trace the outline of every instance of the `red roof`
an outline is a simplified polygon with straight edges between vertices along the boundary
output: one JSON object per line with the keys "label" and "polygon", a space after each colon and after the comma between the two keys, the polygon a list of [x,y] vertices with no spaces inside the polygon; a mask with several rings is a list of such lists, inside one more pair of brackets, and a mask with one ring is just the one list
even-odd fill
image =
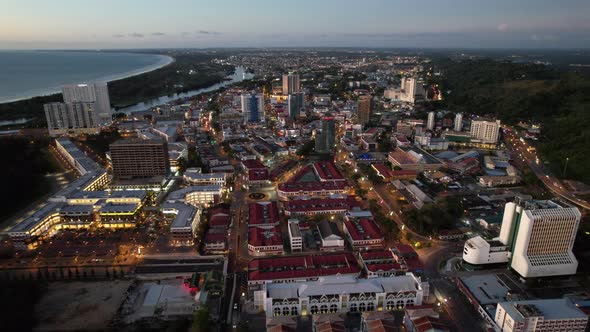
{"label": "red roof", "polygon": [[376,164],[372,164],[372,166],[377,172],[377,173],[386,178],[388,178],[392,177],[392,171],[389,167],[382,163],[374,163]]}
{"label": "red roof", "polygon": [[306,166],[301,168],[297,173],[293,175],[289,181],[290,182],[297,182],[306,174],[313,171],[313,169],[310,164]]}
{"label": "red roof", "polygon": [[344,181],[345,179],[337,168],[333,162],[325,161],[319,161],[313,163],[313,167],[317,175],[320,179],[320,181]]}
{"label": "red roof", "polygon": [[248,171],[248,180],[251,181],[264,181],[269,180],[269,175],[267,170],[265,169],[251,169],[249,170]]}
{"label": "red roof", "polygon": [[360,255],[363,260],[374,260],[393,259],[393,256],[390,250],[379,250],[377,251],[373,251],[361,252]]}
{"label": "red roof", "polygon": [[397,271],[402,270],[401,264],[397,263],[384,263],[382,264],[367,264],[367,269],[372,272],[383,271],[390,271],[394,270]]}
{"label": "red roof", "polygon": [[225,243],[227,239],[227,235],[224,233],[217,234],[215,233],[207,233],[204,241],[206,244],[209,243],[221,243],[221,242]]}
{"label": "red roof", "polygon": [[413,320],[414,326],[417,332],[435,331],[451,331],[448,327],[435,318],[427,316],[425,316]]}
{"label": "red roof", "polygon": [[284,206],[285,210],[291,212],[308,212],[327,211],[340,210],[345,211],[349,209],[350,207],[348,198],[336,198],[332,199],[328,198],[321,199],[296,200],[284,202]]}
{"label": "red roof", "polygon": [[248,224],[249,226],[258,225],[273,225],[279,223],[279,214],[277,204],[276,202],[257,202],[249,204],[249,219]]}
{"label": "red roof", "polygon": [[221,206],[222,207],[216,207],[209,210],[210,219],[209,222],[209,226],[212,227],[228,227],[231,221],[229,208]]}
{"label": "red roof", "polygon": [[347,186],[346,181],[328,181],[324,182],[288,182],[282,183],[278,185],[278,190],[285,192],[299,192],[320,191],[324,190],[328,191],[337,190],[345,190]]}
{"label": "red roof", "polygon": [[271,280],[282,279],[307,278],[340,274],[357,274],[361,271],[353,255],[349,253],[344,254],[335,254],[327,255],[286,257],[261,259],[253,259],[249,264],[249,280]]}
{"label": "red roof", "polygon": [[353,241],[366,240],[373,240],[382,239],[383,237],[380,230],[374,222],[373,220],[365,218],[361,219],[345,219],[344,224],[351,237]]}
{"label": "red roof", "polygon": [[283,243],[280,227],[276,226],[269,230],[263,229],[257,227],[253,227],[249,228],[248,244],[256,247],[271,246],[282,245]]}
{"label": "red roof", "polygon": [[241,162],[243,166],[246,170],[261,169],[267,170],[266,169],[266,168],[259,160],[255,159],[253,160],[244,160]]}

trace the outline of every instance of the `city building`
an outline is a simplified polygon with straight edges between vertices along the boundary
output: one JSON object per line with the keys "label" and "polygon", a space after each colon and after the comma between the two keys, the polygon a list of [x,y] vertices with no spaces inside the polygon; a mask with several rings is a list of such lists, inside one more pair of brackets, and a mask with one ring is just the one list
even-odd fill
{"label": "city building", "polygon": [[171,203],[178,202],[183,202],[195,206],[203,205],[208,206],[218,203],[220,199],[224,188],[220,185],[202,185],[200,186],[192,186],[177,190],[170,193],[166,199],[166,201]]}
{"label": "city building", "polygon": [[371,113],[371,96],[369,95],[360,95],[357,104],[357,108],[359,123],[364,124],[368,123],[370,121]]}
{"label": "city building", "polygon": [[317,161],[312,164],[313,169],[320,182],[339,181],[346,181],[346,180],[336,166],[333,161]]}
{"label": "city building", "polygon": [[327,220],[323,220],[317,225],[317,229],[321,240],[321,250],[343,250],[345,245],[344,238],[341,233],[336,224]]}
{"label": "city building", "polygon": [[302,251],[303,247],[303,239],[301,231],[299,224],[299,220],[295,219],[289,219],[288,222],[288,227],[290,247],[292,252],[295,251]]}
{"label": "city building", "polygon": [[336,127],[335,118],[330,116],[326,116],[321,119],[321,131],[318,133],[316,133],[315,142],[315,152],[320,153],[331,153],[335,147],[336,137]]}
{"label": "city building", "polygon": [[285,215],[288,216],[306,215],[308,216],[320,214],[339,214],[348,211],[351,207],[356,206],[354,198],[348,197],[346,198],[319,198],[292,200],[284,202],[283,206]]}
{"label": "city building", "polygon": [[454,122],[454,126],[453,130],[457,132],[458,132],[462,131],[463,125],[463,115],[462,113],[458,113],[455,115]]}
{"label": "city building", "polygon": [[110,124],[112,121],[112,113],[107,83],[94,83],[92,84],[85,84],[67,85],[62,88],[63,99],[65,104],[78,102],[89,103],[94,103],[94,110],[97,114],[97,119],[100,124]]}
{"label": "city building", "polygon": [[[311,255],[284,257],[254,259],[250,261],[248,268],[248,287],[250,291],[262,290],[262,285],[272,283],[292,283],[316,280],[322,276],[358,276],[361,271],[355,258],[351,253],[342,253],[340,254],[333,254]],[[260,299],[255,296],[255,301],[259,303]]]}
{"label": "city building", "polygon": [[384,238],[380,230],[374,221],[369,218],[357,218],[347,215],[346,215],[343,224],[343,230],[353,250],[359,250],[380,249],[384,246]]}
{"label": "city building", "polygon": [[57,102],[53,103],[44,104],[44,110],[50,136],[55,136],[65,134],[93,134],[99,132],[99,121],[98,114],[95,110],[95,102],[80,102],[64,103]]}
{"label": "city building", "polygon": [[498,303],[494,321],[500,331],[505,332],[544,331],[557,331],[580,332],[586,331],[588,320],[588,316],[569,299],[565,298],[555,299],[519,301],[502,302]]}
{"label": "city building", "polygon": [[513,203],[506,203],[499,240],[508,246],[511,253],[509,264],[511,268],[524,278],[576,274],[578,263],[572,251],[574,242],[581,217],[581,213],[578,209],[556,201],[541,201],[517,197]]}
{"label": "city building", "polygon": [[277,195],[280,200],[285,200],[292,198],[304,196],[315,197],[326,197],[338,194],[344,194],[348,188],[346,181],[326,181],[324,182],[290,182],[280,183],[277,188]]}
{"label": "city building", "polygon": [[491,241],[485,240],[479,236],[469,239],[464,245],[463,259],[468,263],[475,265],[501,263],[506,263],[523,278],[565,275],[576,274],[578,263],[572,251],[575,237],[581,217],[580,211],[576,208],[557,201],[545,200],[534,200],[526,196],[517,196],[514,202],[506,203],[499,237]]}
{"label": "city building", "polygon": [[249,204],[248,219],[248,227],[254,227],[270,229],[278,226],[279,222],[279,213],[278,211],[277,202],[273,201],[265,201],[261,202],[254,202]]}
{"label": "city building", "polygon": [[169,159],[167,147],[167,143],[162,140],[121,139],[110,145],[110,153],[113,170],[114,179],[154,178],[165,178],[170,172]]}
{"label": "city building", "polygon": [[432,111],[428,113],[427,125],[427,129],[432,131],[433,129],[434,131],[435,123],[435,115],[436,115],[434,111]]}
{"label": "city building", "polygon": [[427,152],[415,146],[407,146],[405,147],[398,147],[388,155],[388,159],[394,167],[399,166],[402,170],[427,171],[432,171],[440,169],[443,165],[442,161],[439,160]]}
{"label": "city building", "polygon": [[300,115],[300,114],[305,112],[305,94],[302,92],[296,92],[298,93],[289,94],[287,100],[288,100],[288,104],[289,116],[293,119],[297,119]]}
{"label": "city building", "polygon": [[248,230],[248,250],[251,256],[256,256],[275,255],[284,253],[283,240],[281,234],[281,230],[279,226],[275,226],[271,228],[250,227]]}
{"label": "city building", "polygon": [[254,293],[254,306],[264,310],[267,317],[280,316],[316,315],[353,312],[387,311],[421,304],[425,295],[422,286],[422,282],[414,275],[410,273],[406,275],[361,279],[351,276],[323,276],[314,281],[287,283],[273,283],[263,285],[262,289]]}
{"label": "city building", "polygon": [[403,259],[397,260],[394,256],[391,250],[378,250],[376,251],[367,251],[359,252],[358,256],[367,275],[367,278],[381,277],[385,277],[402,274],[405,274],[408,270],[407,266],[403,263]]}
{"label": "city building", "polygon": [[424,97],[425,93],[423,86],[419,83],[415,77],[406,77],[402,77],[400,87],[392,89],[388,89],[384,91],[384,98],[389,99],[395,101],[399,101],[408,103],[413,104],[419,99]]}
{"label": "city building", "polygon": [[191,185],[210,185],[214,184],[221,185],[225,185],[226,177],[226,173],[201,173],[201,168],[187,168],[183,175],[183,179],[186,184]]}
{"label": "city building", "polygon": [[292,73],[287,73],[289,74],[284,74],[282,78],[282,90],[284,95],[288,95],[300,92],[301,88],[299,75]]}
{"label": "city building", "polygon": [[470,135],[472,139],[476,139],[480,141],[485,144],[493,144],[497,143],[499,136],[499,131],[501,123],[500,120],[494,120],[482,118],[477,118],[472,120],[471,124]]}
{"label": "city building", "polygon": [[248,94],[241,94],[241,105],[244,124],[257,124],[265,122],[265,111],[264,98],[263,94],[257,94],[252,93]]}
{"label": "city building", "polygon": [[196,236],[196,232],[199,224],[202,210],[197,207],[183,203],[164,203],[162,206],[162,213],[165,215],[171,215],[173,219],[170,225],[170,232],[172,239],[172,244],[177,245],[192,245]]}

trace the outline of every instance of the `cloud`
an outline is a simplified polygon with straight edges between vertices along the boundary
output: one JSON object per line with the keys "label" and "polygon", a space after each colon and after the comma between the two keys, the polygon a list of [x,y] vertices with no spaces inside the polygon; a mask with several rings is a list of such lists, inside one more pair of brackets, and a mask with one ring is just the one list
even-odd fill
{"label": "cloud", "polygon": [[198,30],[200,31],[197,31],[198,34],[213,35],[221,35],[221,33],[216,31]]}
{"label": "cloud", "polygon": [[506,23],[502,23],[497,26],[497,30],[501,32],[505,32],[508,31],[509,27],[510,26]]}
{"label": "cloud", "polygon": [[113,37],[116,38],[123,38],[126,36],[122,34],[114,34]]}
{"label": "cloud", "polygon": [[135,32],[136,33],[130,33],[129,36],[135,38],[143,38],[144,36],[144,34],[143,33],[139,33]]}
{"label": "cloud", "polygon": [[530,37],[531,40],[538,41],[555,41],[560,39],[560,37],[556,35],[547,34],[547,35],[532,34]]}
{"label": "cloud", "polygon": [[191,35],[191,33],[189,32],[181,32],[181,36],[183,37],[187,37]]}
{"label": "cloud", "polygon": [[160,32],[154,32],[150,34],[153,36],[166,36],[166,33]]}

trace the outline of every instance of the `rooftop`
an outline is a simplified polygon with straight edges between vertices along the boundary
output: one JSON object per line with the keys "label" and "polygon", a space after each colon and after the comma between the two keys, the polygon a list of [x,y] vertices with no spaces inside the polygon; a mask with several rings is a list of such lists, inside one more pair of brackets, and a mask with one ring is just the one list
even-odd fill
{"label": "rooftop", "polygon": [[579,319],[587,319],[588,317],[584,312],[574,305],[574,304],[570,299],[564,298],[557,299],[537,300],[503,302],[497,303],[517,322],[523,322],[526,317],[534,317],[543,316],[545,320]]}

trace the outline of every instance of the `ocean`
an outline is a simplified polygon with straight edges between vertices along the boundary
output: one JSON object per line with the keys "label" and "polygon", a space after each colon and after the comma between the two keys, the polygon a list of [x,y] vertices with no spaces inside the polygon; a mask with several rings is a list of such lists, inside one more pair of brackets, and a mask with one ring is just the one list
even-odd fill
{"label": "ocean", "polygon": [[0,103],[5,103],[37,96],[46,95],[60,92],[63,85],[87,82],[110,81],[135,75],[159,68],[174,60],[170,57],[162,55],[133,53],[106,52],[92,51],[0,51]]}

